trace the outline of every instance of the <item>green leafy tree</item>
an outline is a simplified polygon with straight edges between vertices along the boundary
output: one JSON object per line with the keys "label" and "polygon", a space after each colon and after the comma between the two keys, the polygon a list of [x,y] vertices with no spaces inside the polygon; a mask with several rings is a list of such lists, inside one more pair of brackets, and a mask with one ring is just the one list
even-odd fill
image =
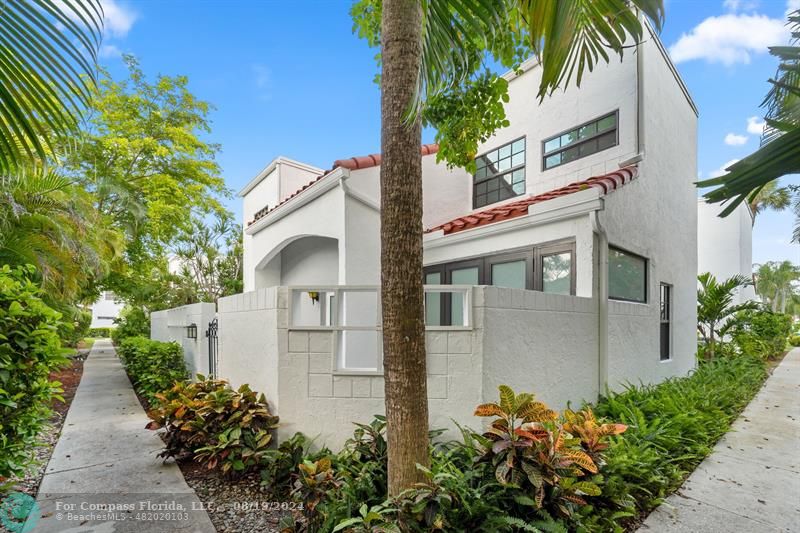
{"label": "green leafy tree", "polygon": [[194,217],[189,230],[178,236],[173,258],[180,264],[175,280],[175,287],[181,296],[182,303],[174,302],[178,305],[200,302],[216,302],[220,297],[241,292],[243,288],[242,267],[242,227],[234,222],[232,214],[226,212],[209,223]]}
{"label": "green leafy tree", "polygon": [[698,276],[699,286],[697,293],[697,310],[698,330],[704,343],[706,357],[712,360],[715,356],[717,342],[724,337],[736,323],[735,313],[759,307],[755,302],[733,303],[734,297],[738,290],[751,284],[751,280],[744,276],[737,275],[720,282],[711,273],[703,273]]}
{"label": "green leafy tree", "polygon": [[786,209],[792,204],[792,193],[790,187],[779,187],[777,181],[773,181],[766,184],[753,196],[749,200],[749,204],[753,217],[753,225],[755,222],[755,218],[764,211],[769,210],[781,211]]}
{"label": "green leafy tree", "polygon": [[[727,216],[741,203],[745,201],[752,203],[758,199],[765,187],[783,176],[800,172],[800,45],[800,11],[794,11],[787,16],[792,38],[790,45],[769,47],[769,52],[780,61],[776,76],[768,81],[772,86],[761,105],[766,108],[766,126],[760,149],[726,168],[728,173],[719,177],[698,182],[698,187],[715,187],[703,196],[711,203],[729,202],[727,206],[719,216]],[[794,241],[800,239],[800,224],[796,223]]]}
{"label": "green leafy tree", "polygon": [[755,291],[761,298],[763,303],[774,312],[786,313],[787,306],[791,301],[793,295],[797,293],[796,283],[800,278],[800,269],[789,261],[776,262],[772,261],[759,265],[755,275]]}
{"label": "green leafy tree", "polygon": [[[469,110],[461,101],[484,102],[473,106],[469,118],[446,120],[451,114],[430,112],[430,124],[437,116],[443,124],[439,133],[440,157],[452,164],[470,167],[479,142],[507,124],[501,104],[508,99],[504,84],[489,72],[481,79],[483,59],[488,56],[498,60],[505,67],[514,67],[526,46],[540,57],[542,74],[539,99],[572,82],[580,84],[583,75],[597,64],[610,61],[610,53],[621,55],[631,41],[638,41],[643,33],[639,10],[660,24],[664,9],[660,0],[606,0],[595,2],[561,2],[526,0],[420,0],[359,0],[352,9],[356,31],[373,46],[380,45],[381,82],[381,293],[386,410],[387,418],[389,493],[395,495],[425,478],[417,465],[429,465],[427,428],[428,422],[422,274],[422,185],[420,143],[426,103],[447,97],[456,109]],[[470,91],[482,91],[483,98],[468,95]]]}
{"label": "green leafy tree", "polygon": [[103,16],[100,0],[8,0],[0,8],[0,121],[0,173],[11,174],[31,158],[46,159],[56,138],[65,137],[74,132],[81,112],[89,103],[95,80],[95,61],[100,42]]}
{"label": "green leafy tree", "polygon": [[65,164],[69,174],[94,195],[95,209],[110,219],[113,227],[125,234],[126,252],[105,285],[125,300],[138,297],[149,289],[140,285],[152,276],[154,268],[163,270],[167,250],[181,232],[190,229],[192,216],[223,213],[220,198],[228,195],[215,158],[219,147],[204,140],[204,136],[211,131],[208,116],[212,106],[196,98],[188,89],[188,79],[183,76],[160,76],[152,82],[147,80],[134,57],[125,56],[129,77],[122,81],[113,80],[104,72],[94,96],[82,139],[71,152]]}

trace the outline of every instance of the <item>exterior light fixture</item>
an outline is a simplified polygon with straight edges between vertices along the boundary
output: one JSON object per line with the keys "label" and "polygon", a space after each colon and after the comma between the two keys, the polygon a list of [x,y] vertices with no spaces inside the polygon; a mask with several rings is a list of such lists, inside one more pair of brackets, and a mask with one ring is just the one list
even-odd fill
{"label": "exterior light fixture", "polygon": [[186,327],[187,333],[187,337],[191,339],[197,339],[197,324],[193,323],[187,326]]}
{"label": "exterior light fixture", "polygon": [[311,299],[313,303],[318,303],[320,298],[320,295],[318,291],[309,291],[308,294]]}

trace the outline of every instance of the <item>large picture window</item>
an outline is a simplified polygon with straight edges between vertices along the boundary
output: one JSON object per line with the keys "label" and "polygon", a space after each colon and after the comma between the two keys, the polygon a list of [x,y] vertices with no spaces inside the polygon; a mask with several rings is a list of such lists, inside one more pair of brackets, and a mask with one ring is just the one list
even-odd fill
{"label": "large picture window", "polygon": [[[464,285],[491,285],[501,287],[534,290],[569,295],[575,295],[575,241],[560,241],[484,257],[425,267],[425,284]],[[463,311],[461,295],[427,293],[426,298],[426,325],[449,325],[457,322],[454,317],[462,316]]]}
{"label": "large picture window", "polygon": [[473,191],[473,208],[478,208],[517,196],[525,193],[525,165],[526,141],[523,137],[484,154],[476,158],[476,172],[474,176]]}
{"label": "large picture window", "polygon": [[609,247],[608,272],[609,296],[612,299],[643,303],[647,303],[647,260],[642,257],[620,249]]}
{"label": "large picture window", "polygon": [[618,113],[615,111],[609,114],[576,127],[558,135],[545,139],[542,143],[542,169],[547,170],[593,154],[617,145],[618,141],[617,129],[618,123]]}

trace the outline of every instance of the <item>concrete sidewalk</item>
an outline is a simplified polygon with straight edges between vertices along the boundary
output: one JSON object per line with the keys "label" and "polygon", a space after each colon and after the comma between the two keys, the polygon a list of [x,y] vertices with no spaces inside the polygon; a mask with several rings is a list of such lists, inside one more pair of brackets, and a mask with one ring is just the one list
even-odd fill
{"label": "concrete sidewalk", "polygon": [[156,433],[145,429],[148,419],[137,398],[110,341],[102,340],[95,343],[85,364],[82,379],[40,486],[37,501],[41,509],[41,516],[33,532],[123,532],[127,531],[148,532],[215,532],[214,527],[196,495],[187,485],[178,467],[172,462],[165,466],[157,455],[164,445]]}
{"label": "concrete sidewalk", "polygon": [[648,533],[675,532],[736,532],[747,533],[800,531],[800,349],[794,349],[789,353],[767,381],[764,387],[733,425],[731,431],[719,442],[710,456],[704,460],[678,491],[650,515],[639,531]]}

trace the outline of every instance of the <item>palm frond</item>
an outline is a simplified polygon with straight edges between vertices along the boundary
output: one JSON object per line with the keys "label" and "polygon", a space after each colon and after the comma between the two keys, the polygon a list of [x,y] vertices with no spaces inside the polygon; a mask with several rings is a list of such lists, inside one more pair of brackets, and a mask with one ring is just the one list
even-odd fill
{"label": "palm frond", "polygon": [[62,136],[74,128],[82,109],[88,104],[95,81],[95,65],[102,32],[102,9],[99,0],[5,0],[0,7],[0,75],[3,81],[0,85],[0,171],[11,172],[25,157],[45,159],[51,151],[53,135]]}

